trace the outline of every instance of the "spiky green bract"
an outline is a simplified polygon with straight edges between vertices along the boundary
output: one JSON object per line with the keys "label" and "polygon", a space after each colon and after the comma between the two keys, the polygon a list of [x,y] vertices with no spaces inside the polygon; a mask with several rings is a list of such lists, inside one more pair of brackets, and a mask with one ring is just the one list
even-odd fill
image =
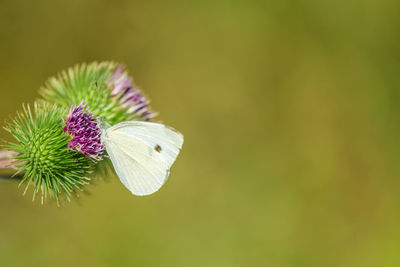
{"label": "spiky green bract", "polygon": [[54,103],[63,107],[78,106],[84,100],[90,110],[93,114],[93,116],[105,121],[111,125],[124,121],[131,120],[143,120],[138,114],[130,112],[128,107],[121,105],[116,96],[112,96],[112,85],[110,82],[112,75],[118,68],[117,64],[110,62],[103,62],[99,63],[95,62],[88,64],[81,64],[67,70],[61,72],[55,77],[50,78],[40,90],[40,94],[48,103]]}
{"label": "spiky green bract", "polygon": [[49,196],[54,198],[58,201],[64,199],[69,200],[70,196],[76,194],[78,190],[82,190],[83,186],[88,184],[88,174],[92,163],[87,157],[81,154],[68,150],[68,144],[70,137],[63,132],[63,123],[67,113],[66,109],[44,103],[39,104],[35,103],[33,109],[29,106],[24,106],[22,111],[17,113],[17,115],[13,122],[8,125],[5,129],[15,138],[15,142],[6,145],[7,149],[19,154],[14,158],[18,160],[13,164],[18,167],[17,173],[24,173],[21,183],[26,183],[26,188],[24,194],[31,185],[33,188],[33,200],[39,191],[42,193],[42,201]]}

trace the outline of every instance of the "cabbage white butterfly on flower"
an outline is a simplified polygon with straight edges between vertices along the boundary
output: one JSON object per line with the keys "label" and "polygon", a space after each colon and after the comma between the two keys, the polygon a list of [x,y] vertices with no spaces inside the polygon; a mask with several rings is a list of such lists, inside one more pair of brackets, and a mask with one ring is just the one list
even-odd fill
{"label": "cabbage white butterfly on flower", "polygon": [[152,194],[161,188],[168,178],[171,167],[179,153],[183,143],[183,136],[173,129],[164,125],[159,123],[139,121],[125,121],[110,127],[107,124],[102,126],[101,141],[104,145],[119,178],[124,185],[135,195],[142,196]]}

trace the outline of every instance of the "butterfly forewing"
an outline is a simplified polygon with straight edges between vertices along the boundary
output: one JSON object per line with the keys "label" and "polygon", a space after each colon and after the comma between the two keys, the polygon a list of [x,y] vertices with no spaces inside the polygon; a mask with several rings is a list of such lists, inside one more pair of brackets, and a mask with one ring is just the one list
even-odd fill
{"label": "butterfly forewing", "polygon": [[131,136],[134,136],[142,141],[151,147],[157,152],[161,155],[162,159],[167,162],[168,166],[171,167],[175,160],[182,146],[183,142],[183,136],[179,133],[171,128],[165,126],[165,125],[157,123],[147,122],[131,121],[133,122],[123,122],[110,128],[115,128],[118,132],[127,134]]}

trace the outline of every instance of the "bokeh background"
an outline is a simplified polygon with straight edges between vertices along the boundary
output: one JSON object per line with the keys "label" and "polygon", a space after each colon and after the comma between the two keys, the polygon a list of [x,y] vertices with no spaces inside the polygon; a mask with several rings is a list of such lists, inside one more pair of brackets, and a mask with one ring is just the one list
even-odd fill
{"label": "bokeh background", "polygon": [[[60,209],[51,204],[43,206],[22,194],[15,181],[0,181],[0,266],[394,266],[400,266],[400,94],[399,55],[400,2],[396,0],[320,0],[240,1],[229,0],[181,1],[92,1],[40,1],[0,0],[0,124],[10,120],[22,103],[32,103],[37,96],[37,90],[48,77],[63,69],[82,62],[112,60],[125,63],[137,83],[151,99],[153,108],[161,113],[158,119],[180,130],[185,136],[185,144],[165,187],[155,195],[140,198],[132,196],[115,177],[100,182],[78,201]],[[0,138],[9,139],[2,129]]]}

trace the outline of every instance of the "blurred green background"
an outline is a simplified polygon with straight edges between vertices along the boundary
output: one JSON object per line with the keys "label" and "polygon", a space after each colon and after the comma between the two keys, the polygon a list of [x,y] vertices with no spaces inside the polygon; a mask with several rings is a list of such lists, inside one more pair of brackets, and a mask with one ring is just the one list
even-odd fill
{"label": "blurred green background", "polygon": [[[399,54],[400,2],[395,0],[365,1],[352,0],[210,1],[40,1],[0,0],[0,120],[3,125],[23,103],[32,103],[37,96],[37,90],[49,76],[76,63],[109,60],[125,63],[136,82],[151,99],[153,108],[161,113],[158,119],[180,130],[186,136],[183,150],[172,170],[170,179],[163,189],[150,197],[133,197],[114,176],[92,188],[89,194],[63,208],[32,202],[14,182],[0,181],[0,266],[356,266],[400,266],[400,127]],[[7,139],[8,135],[2,129],[0,137]]]}

